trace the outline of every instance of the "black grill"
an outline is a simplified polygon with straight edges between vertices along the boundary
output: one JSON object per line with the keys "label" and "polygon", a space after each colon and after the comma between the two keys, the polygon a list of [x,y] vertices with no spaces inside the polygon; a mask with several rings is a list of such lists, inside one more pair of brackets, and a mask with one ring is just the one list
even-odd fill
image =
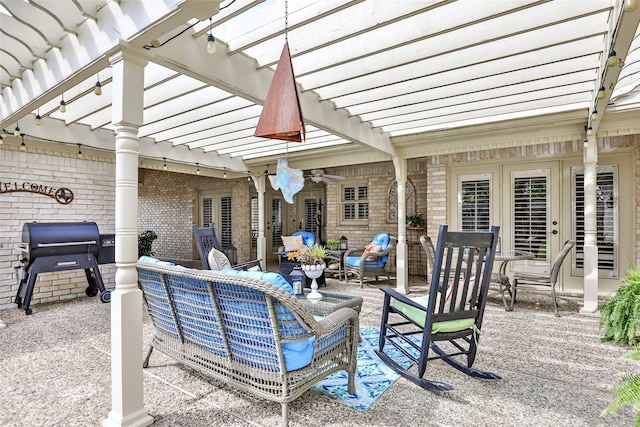
{"label": "black grill", "polygon": [[22,234],[22,249],[21,266],[17,268],[19,285],[15,300],[19,308],[25,310],[25,314],[31,314],[30,303],[33,292],[37,274],[45,272],[55,272],[84,268],[88,283],[86,294],[94,297],[100,290],[100,300],[105,303],[110,301],[110,292],[105,289],[99,269],[98,264],[114,263],[115,235],[111,234],[100,235],[97,224],[92,222],[81,222],[77,223],[24,223]]}

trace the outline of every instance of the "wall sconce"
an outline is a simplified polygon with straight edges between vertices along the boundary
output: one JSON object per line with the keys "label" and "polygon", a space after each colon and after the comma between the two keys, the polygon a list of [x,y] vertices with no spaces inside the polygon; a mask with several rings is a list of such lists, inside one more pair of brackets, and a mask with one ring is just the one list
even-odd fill
{"label": "wall sconce", "polygon": [[20,134],[22,141],[20,147],[19,146],[20,151],[26,151],[27,149],[26,145],[24,141],[24,134]]}
{"label": "wall sconce", "polygon": [[212,20],[210,17],[210,29],[209,33],[207,37],[207,51],[209,54],[213,54],[217,51],[216,50],[215,40],[212,34]]}
{"label": "wall sconce", "polygon": [[81,150],[81,144],[77,144],[78,146],[78,151],[77,156],[79,159],[83,159],[84,157],[84,156]]}
{"label": "wall sconce", "polygon": [[41,117],[39,113],[39,107],[37,113],[35,120],[35,124],[38,126],[40,126],[42,122],[41,119]]}
{"label": "wall sconce", "polygon": [[59,110],[61,113],[65,113],[66,111],[66,103],[65,103],[63,95],[61,95],[61,99],[60,103]]}
{"label": "wall sconce", "polygon": [[99,74],[97,74],[97,82],[96,82],[94,91],[95,95],[100,96],[102,92],[101,88],[101,84],[99,78]]}
{"label": "wall sconce", "polygon": [[19,137],[21,134],[19,127],[19,122],[17,122],[16,125],[16,127],[14,131],[14,136]]}
{"label": "wall sconce", "polygon": [[612,49],[609,53],[608,57],[607,62],[608,67],[616,67],[618,64],[618,59],[616,55],[616,52]]}
{"label": "wall sconce", "polygon": [[163,157],[163,170],[167,171],[165,170],[167,170],[166,157]]}

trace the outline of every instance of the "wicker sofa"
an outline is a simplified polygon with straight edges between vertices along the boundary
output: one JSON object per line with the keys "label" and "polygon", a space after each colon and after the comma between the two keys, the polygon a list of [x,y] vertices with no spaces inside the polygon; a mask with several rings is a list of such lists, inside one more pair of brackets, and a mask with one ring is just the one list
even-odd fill
{"label": "wicker sofa", "polygon": [[281,425],[288,425],[288,403],[296,399],[317,382],[331,373],[342,370],[348,371],[348,393],[355,393],[354,379],[357,360],[358,314],[350,308],[342,308],[318,321],[296,297],[290,286],[279,274],[255,271],[239,271],[231,269],[216,271],[189,269],[161,261],[149,262],[139,261],[137,265],[139,281],[155,330],[144,364],[146,369],[153,349],[157,349],[185,365],[224,383],[239,391],[249,393],[257,397],[281,403],[282,411]]}

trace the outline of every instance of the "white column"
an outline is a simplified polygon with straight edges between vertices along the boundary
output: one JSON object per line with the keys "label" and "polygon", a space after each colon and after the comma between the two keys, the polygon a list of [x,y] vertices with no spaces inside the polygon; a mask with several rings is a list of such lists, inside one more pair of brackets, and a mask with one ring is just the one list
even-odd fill
{"label": "white column", "polygon": [[257,258],[263,260],[262,265],[266,271],[267,265],[267,253],[266,248],[265,225],[265,203],[266,181],[266,176],[263,174],[257,177],[252,177],[258,196],[258,225],[257,248]]}
{"label": "white column", "polygon": [[396,290],[401,293],[406,294],[408,290],[408,248],[406,240],[406,191],[407,169],[407,160],[395,157],[393,159],[397,184],[397,212],[398,224],[396,254]]}
{"label": "white column", "polygon": [[143,344],[142,321],[142,294],[137,285],[138,276],[136,269],[138,237],[137,221],[138,215],[138,157],[139,153],[138,130],[143,121],[144,68],[147,60],[122,51],[111,57],[113,80],[112,121],[116,127],[116,182],[115,203],[116,207],[115,230],[116,234],[115,257],[116,264],[115,289],[111,294],[111,339],[112,383],[112,408],[108,416],[101,424],[105,427],[139,427],[151,425],[154,421],[144,406],[143,395],[142,348]]}
{"label": "white column", "polygon": [[584,280],[583,289],[584,297],[583,306],[580,311],[581,314],[592,314],[597,311],[598,303],[598,258],[597,235],[597,196],[596,192],[597,178],[597,162],[598,158],[597,145],[597,140],[595,136],[591,136],[586,139],[584,150]]}

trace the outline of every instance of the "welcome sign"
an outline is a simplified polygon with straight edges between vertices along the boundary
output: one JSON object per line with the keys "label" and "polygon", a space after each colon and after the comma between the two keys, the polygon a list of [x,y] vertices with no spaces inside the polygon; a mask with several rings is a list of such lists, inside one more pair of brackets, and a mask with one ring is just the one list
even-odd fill
{"label": "welcome sign", "polygon": [[56,188],[51,186],[25,181],[21,182],[0,182],[0,194],[15,192],[27,192],[39,194],[54,198],[59,203],[64,204],[68,204],[72,202],[74,198],[74,194],[70,189],[61,187],[62,188]]}

